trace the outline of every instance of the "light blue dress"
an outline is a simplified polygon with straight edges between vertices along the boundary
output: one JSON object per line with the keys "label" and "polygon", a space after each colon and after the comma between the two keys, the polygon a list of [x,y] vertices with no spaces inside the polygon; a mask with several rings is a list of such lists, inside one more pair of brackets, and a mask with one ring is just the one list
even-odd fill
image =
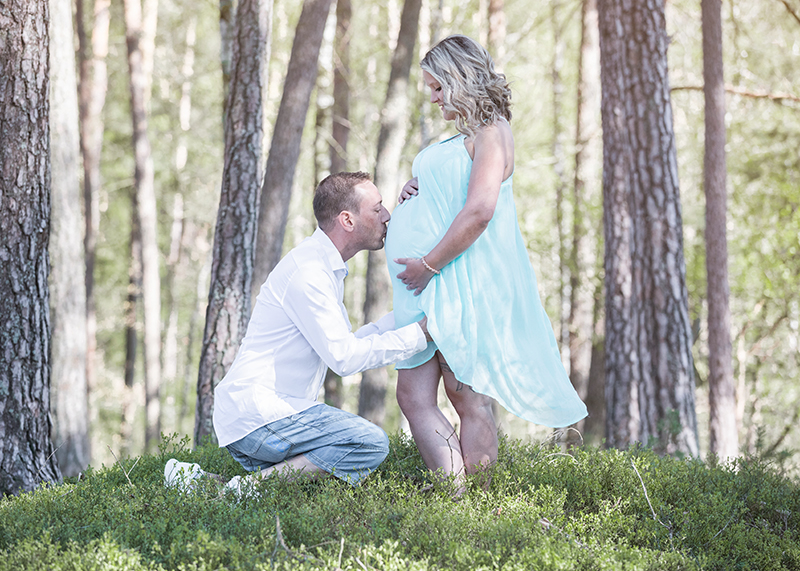
{"label": "light blue dress", "polygon": [[457,214],[464,207],[472,162],[461,135],[430,146],[418,154],[413,163],[412,174],[418,178],[419,194],[397,206],[393,211],[385,243],[386,254],[393,287],[394,316],[398,328],[428,316],[428,329],[434,341],[422,352],[397,364],[397,368],[413,368],[427,362],[438,348],[459,381],[469,385],[476,391],[494,398],[510,411],[525,420],[552,427],[565,427],[587,416],[586,408],[574,389],[561,362],[552,327],[539,298],[536,279],[519,229],[513,197],[511,176],[503,182],[493,218],[477,241],[433,278],[419,296],[414,296],[396,276],[405,268],[392,260],[407,257],[418,258],[428,253],[442,238]]}

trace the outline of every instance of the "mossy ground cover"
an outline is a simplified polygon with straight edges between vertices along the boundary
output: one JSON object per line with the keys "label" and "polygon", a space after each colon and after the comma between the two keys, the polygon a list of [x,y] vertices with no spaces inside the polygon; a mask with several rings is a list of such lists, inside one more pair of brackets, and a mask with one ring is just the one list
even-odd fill
{"label": "mossy ground cover", "polygon": [[271,479],[241,501],[221,493],[214,481],[205,481],[189,495],[163,485],[163,466],[169,457],[200,463],[207,470],[229,477],[244,472],[225,450],[207,445],[191,451],[185,441],[170,440],[157,455],[124,459],[112,466],[88,470],[79,480],[0,500],[0,570],[52,570],[371,569],[667,570],[690,569],[800,569],[800,487],[764,460],[741,459],[728,467],[692,459],[661,457],[643,447],[622,451],[578,447],[568,450],[504,439],[488,491],[483,491],[481,478],[470,479],[468,493],[454,502],[451,483],[428,478],[413,442],[400,435],[392,437],[390,458],[361,487],[353,488],[333,478],[313,483]]}

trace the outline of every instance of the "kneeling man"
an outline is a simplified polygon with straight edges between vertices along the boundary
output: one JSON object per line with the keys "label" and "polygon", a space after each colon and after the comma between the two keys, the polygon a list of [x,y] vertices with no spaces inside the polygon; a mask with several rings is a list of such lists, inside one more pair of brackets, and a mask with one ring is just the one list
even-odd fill
{"label": "kneeling man", "polygon": [[[428,336],[424,320],[395,330],[393,313],[352,333],[343,298],[344,279],[348,272],[347,260],[360,251],[382,249],[390,214],[382,204],[380,194],[366,173],[338,173],[325,178],[316,190],[313,205],[319,228],[281,260],[260,289],[245,337],[230,370],[216,388],[213,421],[219,444],[226,447],[247,471],[261,470],[260,476],[286,470],[312,477],[330,474],[356,485],[388,455],[388,439],[384,431],[365,419],[316,401],[328,367],[343,377],[405,359],[426,347]],[[164,473],[170,482],[170,474],[201,475],[200,467],[170,460]],[[240,492],[243,481],[237,476],[227,486]]]}

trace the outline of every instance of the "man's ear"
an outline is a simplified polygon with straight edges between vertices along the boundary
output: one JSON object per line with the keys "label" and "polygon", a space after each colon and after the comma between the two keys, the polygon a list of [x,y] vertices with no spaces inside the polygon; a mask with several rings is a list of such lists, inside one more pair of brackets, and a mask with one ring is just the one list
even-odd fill
{"label": "man's ear", "polygon": [[355,227],[355,220],[354,215],[350,212],[345,210],[339,213],[337,217],[337,223],[347,232],[352,232]]}

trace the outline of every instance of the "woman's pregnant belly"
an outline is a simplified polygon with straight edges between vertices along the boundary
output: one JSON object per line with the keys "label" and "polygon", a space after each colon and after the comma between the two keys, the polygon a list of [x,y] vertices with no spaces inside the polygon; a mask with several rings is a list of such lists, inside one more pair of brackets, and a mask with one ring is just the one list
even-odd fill
{"label": "woman's pregnant belly", "polygon": [[389,273],[392,280],[395,320],[398,327],[419,320],[418,300],[396,276],[405,269],[405,265],[395,263],[394,260],[400,258],[419,258],[429,253],[440,240],[447,228],[440,214],[435,208],[432,202],[421,190],[421,194],[405,201],[394,209],[388,228],[385,244],[385,251]]}

